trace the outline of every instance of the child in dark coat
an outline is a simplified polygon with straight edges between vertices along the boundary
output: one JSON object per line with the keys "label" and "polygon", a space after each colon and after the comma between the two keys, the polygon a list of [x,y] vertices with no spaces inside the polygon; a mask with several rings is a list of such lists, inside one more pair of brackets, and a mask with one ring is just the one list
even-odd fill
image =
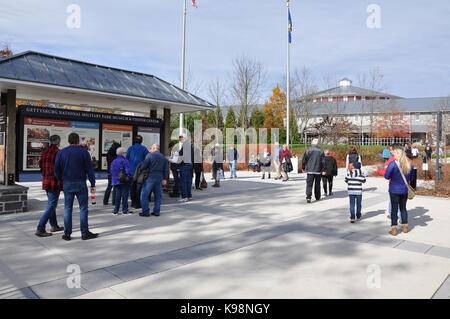
{"label": "child in dark coat", "polygon": [[[330,152],[329,150],[325,150],[324,152],[325,156],[323,163],[322,180],[325,196],[330,196],[334,193],[332,193],[333,181],[334,176],[337,176],[338,169],[336,160],[332,155],[331,157]],[[327,183],[328,185],[328,190],[327,187]]]}

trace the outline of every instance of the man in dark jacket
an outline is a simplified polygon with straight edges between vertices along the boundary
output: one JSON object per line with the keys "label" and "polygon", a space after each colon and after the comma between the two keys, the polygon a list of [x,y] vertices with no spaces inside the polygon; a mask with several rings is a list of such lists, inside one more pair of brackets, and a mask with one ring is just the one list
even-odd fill
{"label": "man in dark jacket", "polygon": [[[323,165],[322,180],[325,196],[332,195],[333,179],[334,176],[337,176],[338,169],[336,160],[332,155],[331,157],[330,152],[329,150],[325,150],[324,152],[325,156]],[[328,185],[328,191],[327,188],[327,183]]]}
{"label": "man in dark jacket", "polygon": [[86,149],[80,146],[80,136],[76,133],[71,133],[68,138],[69,146],[59,151],[56,156],[54,172],[57,179],[63,183],[64,199],[65,203],[64,216],[64,234],[62,238],[67,241],[71,240],[72,226],[72,215],[74,198],[77,197],[80,209],[80,228],[83,240],[97,238],[98,234],[90,233],[88,225],[88,189],[86,183],[86,178],[89,179],[91,186],[91,193],[95,193],[95,176],[91,157]]}
{"label": "man in dark jacket", "polygon": [[320,182],[323,169],[323,161],[325,156],[323,151],[318,145],[318,139],[314,139],[311,144],[312,146],[305,153],[302,160],[302,171],[307,173],[307,179],[306,198],[308,203],[311,203],[313,184],[314,186],[314,192],[316,200],[320,200],[321,196]]}
{"label": "man in dark jacket", "polygon": [[168,160],[160,152],[160,146],[157,144],[153,144],[150,151],[141,166],[141,170],[149,169],[148,176],[142,188],[141,197],[142,211],[139,215],[143,217],[150,217],[149,200],[149,194],[153,191],[155,200],[152,215],[156,216],[160,216],[160,208],[162,200],[162,186],[166,184],[169,174]]}
{"label": "man in dark jacket", "polygon": [[[54,168],[56,156],[59,150],[60,138],[58,135],[52,135],[49,140],[51,145],[45,149],[40,159],[40,166],[42,174],[42,189],[46,191],[48,199],[47,207],[40,220],[35,234],[39,237],[46,237],[51,236],[53,232],[61,231],[65,229],[58,226],[56,215],[56,210],[60,193],[63,190],[61,182],[57,180],[54,174]],[[46,225],[49,220],[51,227],[50,233],[46,232]]]}

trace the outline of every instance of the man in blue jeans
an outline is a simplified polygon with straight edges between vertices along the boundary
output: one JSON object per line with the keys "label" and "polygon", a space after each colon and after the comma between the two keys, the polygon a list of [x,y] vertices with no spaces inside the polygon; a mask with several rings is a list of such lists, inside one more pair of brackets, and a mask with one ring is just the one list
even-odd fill
{"label": "man in blue jeans", "polygon": [[[40,220],[35,235],[39,237],[48,237],[52,235],[52,233],[64,230],[64,228],[58,226],[56,215],[56,210],[60,193],[62,190],[62,184],[56,178],[54,174],[54,168],[56,156],[59,151],[60,137],[57,135],[53,135],[49,137],[50,146],[45,149],[40,159],[40,167],[42,174],[42,189],[45,190],[48,198],[48,202],[47,207]],[[49,220],[51,227],[50,233],[46,231],[46,225]]]}
{"label": "man in blue jeans", "polygon": [[54,172],[57,179],[63,183],[64,198],[65,202],[64,217],[64,234],[61,238],[67,241],[71,240],[72,226],[72,215],[74,198],[77,197],[80,208],[80,228],[83,240],[87,240],[97,238],[98,234],[90,233],[88,225],[88,189],[86,183],[86,178],[89,179],[91,186],[91,193],[95,193],[95,177],[91,158],[87,150],[79,145],[80,139],[78,133],[71,133],[68,138],[69,146],[59,151],[56,157]]}
{"label": "man in blue jeans", "polygon": [[149,194],[153,191],[155,200],[152,215],[156,216],[160,216],[160,208],[162,200],[162,185],[166,184],[169,173],[168,160],[160,152],[160,146],[157,144],[153,144],[150,151],[141,166],[142,170],[149,169],[148,177],[145,181],[142,188],[141,197],[142,212],[139,215],[143,217],[150,217],[149,200]]}

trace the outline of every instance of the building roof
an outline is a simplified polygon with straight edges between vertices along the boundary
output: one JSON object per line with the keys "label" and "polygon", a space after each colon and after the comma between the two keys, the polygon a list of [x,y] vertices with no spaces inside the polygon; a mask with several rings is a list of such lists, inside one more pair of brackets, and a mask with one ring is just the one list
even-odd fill
{"label": "building roof", "polygon": [[370,113],[372,108],[374,113],[381,113],[392,110],[399,112],[422,113],[426,113],[435,112],[443,109],[446,104],[449,112],[448,106],[450,103],[450,97],[431,97],[429,98],[406,98],[387,100],[352,101],[342,102],[317,102],[313,103],[314,107],[313,114],[320,115],[329,114],[331,110],[339,109],[339,114],[357,114]]}
{"label": "building roof", "polygon": [[214,107],[214,105],[175,86],[152,75],[93,64],[31,51],[22,53],[0,60],[0,79],[5,79],[58,86],[68,88],[72,88],[132,97],[163,101],[208,108]]}
{"label": "building roof", "polygon": [[373,90],[366,89],[358,87],[352,85],[352,81],[348,78],[344,78],[339,81],[339,85],[337,87],[318,92],[312,95],[316,98],[323,97],[351,96],[374,96],[378,97],[382,96],[383,97],[396,98],[400,98],[400,97],[380,92]]}

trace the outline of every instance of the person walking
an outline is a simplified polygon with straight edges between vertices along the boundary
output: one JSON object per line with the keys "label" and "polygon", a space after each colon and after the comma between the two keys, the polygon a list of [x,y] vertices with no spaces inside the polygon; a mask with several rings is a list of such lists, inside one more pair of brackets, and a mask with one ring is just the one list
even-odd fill
{"label": "person walking", "polygon": [[[144,160],[146,156],[149,152],[147,148],[144,146],[142,144],[143,139],[141,135],[137,135],[135,139],[135,144],[127,150],[126,158],[129,162],[132,175],[134,176],[137,166]],[[141,187],[133,180],[130,186],[131,204],[132,207],[137,209],[141,208],[140,199]]]}
{"label": "person walking", "polygon": [[426,156],[427,160],[431,160],[432,156],[432,148],[430,144],[429,145],[429,140],[426,140],[425,143],[425,149],[424,149]]}
{"label": "person walking", "polygon": [[238,153],[236,149],[234,144],[232,144],[231,143],[230,148],[227,153],[227,159],[229,164],[230,170],[230,179],[235,178],[237,178],[236,171],[236,166],[238,157]]}
{"label": "person walking", "polygon": [[[323,164],[322,180],[324,192],[325,196],[332,196],[333,180],[334,176],[337,176],[338,170],[337,163],[336,159],[332,156],[331,155],[329,150],[325,150],[324,153],[325,156]],[[328,185],[328,190],[327,187],[327,183]]]}
{"label": "person walking", "polygon": [[390,181],[389,186],[389,193],[392,206],[391,223],[391,229],[388,233],[396,237],[398,232],[397,213],[400,208],[401,213],[402,229],[404,233],[408,233],[408,215],[406,207],[408,196],[408,183],[410,182],[413,175],[413,166],[402,148],[395,148],[393,152],[395,160],[389,164],[384,177]]}
{"label": "person walking", "polygon": [[149,153],[146,157],[141,167],[144,170],[149,169],[148,176],[144,183],[141,194],[142,211],[139,215],[143,217],[150,217],[149,199],[149,195],[152,191],[154,194],[154,206],[151,215],[160,216],[160,209],[162,201],[162,186],[166,185],[169,174],[168,160],[160,152],[160,146],[157,144],[153,144]]}
{"label": "person walking", "polygon": [[288,174],[291,170],[292,172],[292,165],[291,160],[292,156],[291,152],[287,149],[287,145],[285,143],[283,146],[283,150],[280,156],[280,162],[282,166],[282,168],[283,174],[282,172],[283,177],[282,181],[285,182],[290,179],[289,178]]}
{"label": "person walking", "polygon": [[390,149],[387,146],[383,151],[382,155],[383,159],[383,162],[386,163],[391,157]]}
{"label": "person walking", "polygon": [[[222,174],[223,176],[223,153],[222,149],[219,144],[216,144],[213,150],[213,155],[214,161],[213,159],[212,172],[213,178],[215,182],[212,186],[215,187],[220,187],[220,179],[221,179],[219,175]],[[221,173],[218,172],[221,171]]]}
{"label": "person walking", "polygon": [[[46,148],[41,156],[39,163],[42,175],[42,189],[46,191],[47,199],[47,207],[40,219],[35,235],[39,237],[47,237],[51,236],[53,232],[58,232],[64,230],[64,227],[59,227],[57,222],[56,211],[60,194],[63,189],[61,182],[55,178],[54,169],[56,156],[59,151],[60,139],[59,135],[53,135],[49,137],[50,146]],[[50,233],[46,231],[46,225],[49,220],[51,226]]]}
{"label": "person walking", "polygon": [[179,156],[178,148],[175,142],[174,143],[173,141],[169,143],[169,149],[171,153],[171,155],[169,158],[169,166],[174,180],[174,184],[172,192],[168,196],[173,197],[179,198],[181,193],[180,189],[180,185]]}
{"label": "person walking", "polygon": [[[201,178],[203,173],[203,162],[202,151],[200,147],[194,146],[194,162],[193,166],[195,174],[195,188],[198,190],[203,190],[200,186],[201,182]],[[197,160],[198,158],[199,162],[197,164]]]}
{"label": "person walking", "polygon": [[130,184],[132,180],[133,176],[131,172],[129,161],[125,158],[127,153],[126,148],[120,147],[116,151],[117,155],[116,159],[112,162],[111,167],[111,172],[112,184],[114,188],[115,197],[113,214],[117,216],[120,208],[120,204],[122,201],[122,213],[125,214],[132,213],[128,209],[128,199]]}
{"label": "person walking", "polygon": [[346,168],[348,171],[349,164],[356,162],[360,162],[362,166],[362,161],[361,157],[358,153],[356,147],[352,146],[349,151],[349,152],[346,157]]}
{"label": "person walking", "polygon": [[68,138],[69,146],[59,151],[56,156],[54,172],[55,176],[63,185],[64,199],[65,203],[64,214],[64,234],[61,238],[67,241],[71,240],[72,228],[72,221],[73,203],[76,196],[80,209],[80,228],[82,236],[82,240],[87,240],[97,238],[98,234],[93,233],[89,231],[88,218],[88,189],[86,183],[86,178],[90,179],[91,193],[95,194],[95,176],[92,161],[88,151],[79,145],[80,141],[80,136],[76,133],[71,133]]}
{"label": "person walking", "polygon": [[[375,168],[372,169],[372,173],[376,173],[381,176],[384,176],[388,167],[391,162],[395,161],[395,157],[393,155],[393,150],[399,148],[401,148],[401,146],[397,144],[392,144],[389,148],[389,149],[391,156],[385,163],[384,165],[384,169],[383,170]],[[388,213],[387,217],[390,219],[391,219],[392,210],[392,206],[390,200],[390,196],[389,198]],[[401,219],[400,211],[398,211],[398,215],[400,218]]]}
{"label": "person walking", "polygon": [[351,164],[350,162],[345,181],[348,185],[348,192],[350,203],[350,222],[353,223],[355,222],[355,203],[356,205],[356,218],[359,222],[362,218],[362,212],[361,214],[362,206],[362,184],[366,182],[366,178],[361,171],[361,163],[357,162]]}
{"label": "person walking", "polygon": [[307,172],[307,178],[306,197],[307,203],[311,203],[312,193],[313,185],[314,187],[314,194],[317,201],[321,199],[321,190],[320,185],[321,177],[323,170],[323,165],[325,156],[323,151],[318,145],[318,139],[313,139],[310,147],[303,156],[302,161],[302,172]]}
{"label": "person walking", "polygon": [[265,179],[265,174],[267,171],[268,175],[268,179],[272,178],[271,177],[271,169],[272,157],[271,155],[266,148],[265,150],[264,148],[264,152],[260,159],[261,165],[261,169],[263,173],[262,175],[262,179]]}
{"label": "person walking", "polygon": [[273,152],[273,162],[275,173],[276,174],[274,179],[277,180],[281,178],[281,170],[280,157],[282,152],[282,148],[280,146],[278,142],[275,142]]}
{"label": "person walking", "polygon": [[192,201],[192,176],[193,158],[194,154],[192,144],[188,141],[184,135],[182,135],[179,140],[180,142],[180,149],[179,154],[181,162],[180,163],[180,181],[181,197],[183,197],[177,201],[183,204],[187,202]]}
{"label": "person walking", "polygon": [[[104,205],[108,205],[110,195],[113,187],[112,183],[111,174],[110,170],[111,164],[117,156],[117,150],[120,146],[120,144],[116,142],[113,142],[107,153],[106,159],[107,161],[108,182],[107,188],[106,188],[104,197],[103,202]],[[114,206],[115,202],[115,192],[112,192],[112,203]]]}
{"label": "person walking", "polygon": [[412,152],[411,145],[410,143],[405,143],[405,149],[404,147],[405,155],[411,160],[413,160],[413,156]]}

